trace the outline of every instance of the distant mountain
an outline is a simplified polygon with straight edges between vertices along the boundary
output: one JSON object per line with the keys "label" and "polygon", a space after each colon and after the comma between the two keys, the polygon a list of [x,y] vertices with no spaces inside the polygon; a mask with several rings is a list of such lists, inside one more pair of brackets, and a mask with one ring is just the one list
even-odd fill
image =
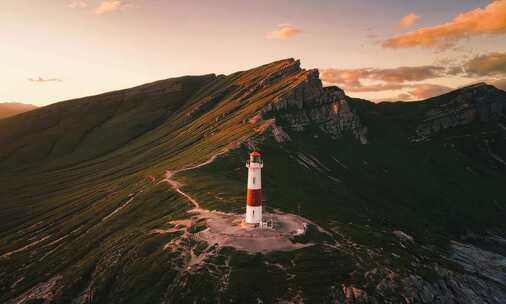
{"label": "distant mountain", "polygon": [[17,103],[0,103],[0,119],[16,115],[25,112],[30,111],[37,108],[37,106],[29,104]]}
{"label": "distant mountain", "polygon": [[[506,222],[506,92],[482,83],[419,102],[374,103],[349,97],[338,87],[323,87],[317,70],[301,70],[299,61],[286,59],[229,75],[187,76],[160,81],[129,89],[58,103],[0,121],[0,302],[14,303],[340,303],[505,303]],[[292,236],[291,241],[305,246],[293,251],[253,253],[231,246],[222,247],[199,239],[199,232],[206,229],[212,214],[243,213],[246,172],[244,162],[251,148],[262,152],[264,160],[263,179],[264,203],[269,211],[299,214],[312,223],[303,236]],[[196,216],[195,203],[208,212],[209,218]]]}

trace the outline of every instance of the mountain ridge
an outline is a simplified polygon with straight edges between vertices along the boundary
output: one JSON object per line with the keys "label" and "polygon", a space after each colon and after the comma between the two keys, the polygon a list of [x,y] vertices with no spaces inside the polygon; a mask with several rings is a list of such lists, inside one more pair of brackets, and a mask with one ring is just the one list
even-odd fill
{"label": "mountain ridge", "polygon": [[[164,87],[147,92],[140,89],[90,97],[69,104],[65,102],[0,121],[0,196],[3,209],[0,221],[0,301],[11,303],[43,302],[110,303],[215,302],[266,303],[302,301],[308,302],[371,303],[408,301],[429,303],[439,299],[444,303],[468,301],[498,303],[505,294],[499,275],[505,211],[506,149],[503,115],[490,115],[488,120],[475,120],[438,129],[422,140],[416,140],[416,131],[430,112],[439,108],[431,103],[377,104],[349,97],[338,87],[323,87],[317,71],[300,69],[300,62],[290,58],[228,75],[202,75],[163,80]],[[307,235],[295,242],[316,244],[290,252],[253,255],[231,248],[202,243],[193,235],[206,228],[205,221],[193,220],[188,198],[164,183],[166,171],[179,172],[174,182],[208,211],[243,213],[244,205],[245,158],[252,147],[262,152],[264,159],[263,183],[266,209],[303,215],[327,232],[311,227]],[[484,96],[474,87],[470,99],[441,95],[442,105],[461,101],[473,109],[474,96],[488,104],[504,101],[502,93],[486,90]],[[185,228],[181,221],[192,222]]]}

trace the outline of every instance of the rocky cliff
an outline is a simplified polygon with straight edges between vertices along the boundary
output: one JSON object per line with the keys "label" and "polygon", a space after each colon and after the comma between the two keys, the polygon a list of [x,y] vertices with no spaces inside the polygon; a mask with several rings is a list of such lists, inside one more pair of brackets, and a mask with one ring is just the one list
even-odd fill
{"label": "rocky cliff", "polygon": [[[438,303],[464,303],[475,304],[486,303],[501,304],[506,302],[506,257],[500,254],[484,250],[469,243],[465,244],[453,241],[451,247],[449,257],[444,257],[464,268],[464,272],[452,270],[440,265],[432,265],[438,278],[431,282],[417,273],[399,274],[386,267],[375,268],[365,273],[365,280],[371,280],[375,277],[380,278],[378,283],[373,287],[374,292],[367,292],[357,286],[344,285],[333,290],[332,297],[335,303],[351,304],[382,303],[393,293],[405,303],[421,303],[425,304]],[[504,250],[505,239],[497,235],[485,237],[494,244],[495,249]],[[415,261],[414,266],[422,261]]]}
{"label": "rocky cliff", "polygon": [[431,106],[425,114],[423,120],[417,128],[416,132],[419,137],[425,137],[445,129],[468,124],[475,122],[486,122],[502,118],[506,113],[506,92],[499,90],[492,86],[482,83],[466,87],[456,91],[424,101],[425,105]]}
{"label": "rocky cliff", "polygon": [[300,68],[300,61],[292,61],[284,68],[268,77],[268,78],[261,82],[260,86],[269,85],[278,80],[288,77],[297,77],[297,84],[290,89],[287,94],[277,97],[259,111],[261,117],[267,119],[274,116],[277,124],[281,125],[289,130],[297,132],[303,131],[309,127],[316,127],[335,138],[341,137],[344,132],[350,132],[363,144],[367,144],[367,128],[360,121],[360,119],[356,112],[352,111],[348,103],[347,97],[342,89],[334,86],[323,87],[320,79],[318,70],[314,69],[305,71]]}

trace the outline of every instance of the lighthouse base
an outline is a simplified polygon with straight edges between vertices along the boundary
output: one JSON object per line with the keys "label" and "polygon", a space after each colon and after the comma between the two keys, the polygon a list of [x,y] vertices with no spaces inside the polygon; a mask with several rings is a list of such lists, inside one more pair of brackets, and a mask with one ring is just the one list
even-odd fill
{"label": "lighthouse base", "polygon": [[251,224],[259,224],[259,226],[262,222],[262,206],[248,206],[247,204],[246,209],[246,214],[245,219],[246,223]]}
{"label": "lighthouse base", "polygon": [[222,247],[228,246],[240,250],[250,252],[260,252],[264,253],[274,251],[288,251],[314,245],[314,243],[299,243],[293,238],[294,236],[304,234],[306,225],[309,221],[293,214],[289,214],[278,211],[274,211],[274,213],[262,212],[263,224],[250,224],[245,221],[244,214],[225,213],[217,211],[202,211],[195,219],[196,223],[204,218],[206,221],[207,229],[191,235],[200,240],[208,242],[210,245],[217,244]]}

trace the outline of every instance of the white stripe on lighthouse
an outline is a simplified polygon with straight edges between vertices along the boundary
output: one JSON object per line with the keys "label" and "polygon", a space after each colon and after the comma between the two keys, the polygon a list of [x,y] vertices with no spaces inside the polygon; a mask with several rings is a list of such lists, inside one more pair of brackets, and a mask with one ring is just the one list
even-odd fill
{"label": "white stripe on lighthouse", "polygon": [[262,206],[246,206],[246,222],[249,223],[253,224],[257,224],[261,223],[262,219]]}
{"label": "white stripe on lighthouse", "polygon": [[248,189],[257,190],[257,189],[261,189],[261,173],[260,168],[251,168],[250,166],[248,173],[248,186],[247,184]]}

